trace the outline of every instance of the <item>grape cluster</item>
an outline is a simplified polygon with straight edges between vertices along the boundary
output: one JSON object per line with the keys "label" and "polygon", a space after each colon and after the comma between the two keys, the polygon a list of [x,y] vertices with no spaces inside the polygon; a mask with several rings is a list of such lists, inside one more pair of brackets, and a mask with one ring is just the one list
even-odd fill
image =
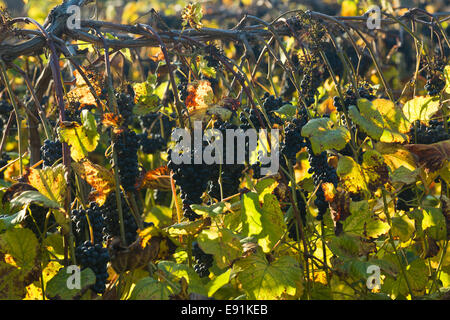
{"label": "grape cluster", "polygon": [[117,152],[117,166],[121,184],[125,191],[134,191],[135,189],[136,180],[139,175],[139,168],[137,152],[139,147],[138,138],[135,132],[131,130],[123,130],[122,132],[115,136],[114,147]]}
{"label": "grape cluster", "polygon": [[140,125],[142,129],[145,129],[148,133],[157,134],[163,134],[167,140],[172,131],[176,124],[176,120],[171,120],[176,116],[172,113],[171,117],[158,112],[154,113],[149,113],[145,115],[139,116]]}
{"label": "grape cluster", "polygon": [[450,134],[445,128],[443,121],[435,120],[430,120],[428,125],[424,124],[418,119],[410,129],[408,133],[409,139],[411,143],[424,144],[430,144],[450,139]]}
{"label": "grape cluster", "polygon": [[180,195],[183,205],[184,216],[192,221],[201,217],[191,209],[190,205],[195,204],[202,204],[201,196],[207,187],[208,182],[210,179],[211,171],[209,167],[203,163],[199,164],[194,164],[195,154],[203,152],[203,148],[201,149],[192,148],[189,152],[190,161],[187,163],[176,164],[172,159],[173,155],[173,149],[168,149],[168,168],[172,171],[175,182],[180,188]]}
{"label": "grape cluster", "polygon": [[89,268],[93,271],[96,277],[96,283],[91,287],[94,292],[99,293],[104,293],[106,286],[106,281],[108,277],[107,267],[110,257],[107,249],[103,248],[101,244],[93,244],[89,241],[86,241],[80,245],[76,247],[75,254],[77,261],[80,265],[82,269]]}
{"label": "grape cluster", "polygon": [[[104,205],[100,207],[100,208],[104,222],[104,226],[103,230],[104,240],[107,241],[114,237],[120,237],[120,233],[119,214],[117,207],[117,203],[115,193],[111,193],[108,197]],[[138,227],[134,218],[122,194],[121,195],[121,200],[123,220],[124,222],[125,240],[127,244],[131,244],[136,240]]]}
{"label": "grape cluster", "polygon": [[192,254],[194,258],[195,262],[194,269],[195,271],[201,278],[209,276],[210,273],[209,268],[211,268],[213,264],[213,255],[209,254],[207,254],[199,247],[198,242],[196,242],[196,241],[192,243],[193,247],[192,248]]}
{"label": "grape cluster", "polygon": [[430,96],[434,96],[439,95],[442,90],[444,90],[444,89],[446,85],[446,81],[444,76],[443,73],[429,73],[426,78],[427,80],[426,84],[425,84],[424,88]]}
{"label": "grape cluster", "polygon": [[[240,179],[246,166],[242,163],[239,164],[237,160],[237,140],[235,138],[232,144],[234,151],[234,156],[233,163],[228,164],[226,160],[227,148],[227,144],[231,144],[227,141],[226,130],[235,130],[239,127],[235,125],[227,122],[220,121],[216,121],[213,128],[221,132],[223,139],[222,165],[217,165],[213,168],[210,181],[209,182],[208,193],[212,198],[221,199],[221,195],[226,198],[239,192]],[[221,184],[218,184],[220,180]]]}
{"label": "grape cluster", "polygon": [[[266,92],[262,98],[262,105],[268,117],[271,124],[283,124],[282,120],[273,112],[281,108],[284,104],[282,98],[276,98],[272,95]],[[250,129],[251,127],[250,123],[246,117],[245,113],[247,113],[251,122],[254,126],[256,130],[260,130],[263,126],[268,127],[263,114],[259,110],[252,108],[245,108],[243,113],[240,114],[240,121],[241,125],[240,128],[244,130]]]}
{"label": "grape cluster", "polygon": [[309,140],[307,140],[307,147],[309,155],[309,159],[310,167],[308,171],[312,176],[314,184],[318,188],[316,194],[316,198],[314,202],[319,211],[317,218],[318,220],[322,220],[325,213],[326,213],[328,206],[322,186],[321,188],[322,183],[333,183],[336,188],[339,180],[337,175],[336,170],[328,165],[327,157],[327,153],[325,151],[318,155],[315,155],[313,151]]}
{"label": "grape cluster", "polygon": [[126,126],[131,124],[133,120],[133,114],[132,112],[135,105],[134,100],[134,95],[130,93],[122,92],[115,94],[117,102],[118,108],[118,110],[124,121],[124,125]]}
{"label": "grape cluster", "polygon": [[167,142],[160,136],[162,135],[155,134],[150,137],[148,137],[146,133],[141,134],[137,135],[138,141],[138,143],[143,153],[148,154],[152,154],[164,150],[166,147]]}
{"label": "grape cluster", "polygon": [[300,116],[300,117],[295,119],[285,127],[284,134],[284,141],[283,145],[281,149],[282,154],[289,160],[295,163],[296,161],[296,154],[306,145],[305,140],[302,136],[301,132],[303,127],[308,121],[307,115],[304,111]]}
{"label": "grape cluster", "polygon": [[[98,205],[94,202],[91,202],[86,210],[81,209],[79,210],[76,209],[72,210],[72,224],[75,238],[77,245],[85,241],[87,235],[89,235],[89,230],[89,226],[92,228],[94,244],[102,243],[103,237],[103,230],[105,226],[102,211]],[[90,239],[90,236],[88,236],[87,239]]]}
{"label": "grape cluster", "polygon": [[[2,153],[0,160],[0,168],[1,168],[7,165],[9,160],[11,160],[10,156],[6,153]],[[4,179],[4,170],[0,172],[0,179]]]}
{"label": "grape cluster", "polygon": [[427,67],[427,73],[426,77],[427,81],[424,88],[430,96],[434,96],[439,95],[446,85],[446,81],[444,71],[446,64],[443,59],[438,57],[433,60]]}
{"label": "grape cluster", "polygon": [[[348,108],[352,105],[357,107],[357,100],[358,98],[356,93],[351,87],[346,90],[344,94],[344,103],[343,105],[338,95],[333,98],[334,107],[335,106],[338,112],[348,111]],[[360,98],[364,98],[370,101],[376,100],[376,95],[374,95],[374,89],[364,84],[357,88],[358,94]]]}
{"label": "grape cluster", "polygon": [[43,162],[44,167],[51,166],[58,160],[63,157],[62,156],[62,144],[59,140],[53,141],[46,139],[43,146],[41,146],[40,150],[41,154],[41,158]]}
{"label": "grape cluster", "polygon": [[[4,128],[6,124],[8,121],[10,113],[13,111],[13,107],[5,100],[0,100],[0,128]],[[17,121],[13,121],[11,125],[15,125]]]}
{"label": "grape cluster", "polygon": [[405,189],[400,192],[397,196],[397,198],[395,206],[396,210],[409,211],[409,209],[414,207],[411,205],[411,201],[415,199],[416,195],[412,187],[413,186],[406,186]]}

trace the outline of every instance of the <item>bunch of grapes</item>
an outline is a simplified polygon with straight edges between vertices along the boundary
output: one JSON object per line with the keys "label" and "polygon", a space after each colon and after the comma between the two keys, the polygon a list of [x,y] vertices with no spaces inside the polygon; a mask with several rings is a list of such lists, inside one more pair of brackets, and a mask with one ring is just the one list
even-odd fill
{"label": "bunch of grapes", "polygon": [[117,102],[118,108],[118,110],[124,121],[124,125],[127,126],[131,124],[133,120],[133,109],[135,106],[134,99],[134,95],[130,93],[122,92],[115,94]]}
{"label": "bunch of grapes", "polygon": [[308,159],[310,164],[310,168],[308,171],[312,176],[314,184],[318,188],[316,194],[316,198],[314,202],[319,211],[317,218],[318,220],[322,220],[325,213],[326,213],[328,206],[322,186],[323,183],[332,183],[336,188],[339,180],[335,169],[328,164],[327,154],[325,151],[318,155],[315,155],[313,151],[309,140],[307,140],[307,147],[309,155]]}
{"label": "bunch of grapes", "polygon": [[167,142],[160,135],[156,134],[155,134],[150,137],[148,137],[146,133],[141,134],[137,135],[138,141],[138,143],[143,153],[147,154],[151,154],[162,151],[166,148]]}
{"label": "bunch of grapes", "polygon": [[115,136],[114,143],[114,147],[117,153],[117,166],[121,184],[126,191],[135,191],[135,187],[136,181],[140,173],[139,168],[137,152],[139,147],[138,138],[134,131],[125,129],[122,132]]}
{"label": "bunch of grapes", "polygon": [[171,120],[176,116],[172,113],[171,117],[158,112],[153,113],[149,113],[145,115],[139,116],[140,125],[142,129],[146,130],[149,134],[164,134],[164,136],[167,140],[176,124],[176,120]]}
{"label": "bunch of grapes", "polygon": [[189,163],[184,163],[176,164],[173,160],[173,149],[168,149],[168,168],[172,171],[175,182],[180,188],[180,195],[183,205],[184,216],[192,221],[201,217],[191,209],[190,205],[195,204],[201,204],[202,202],[201,196],[207,187],[208,181],[210,180],[211,168],[203,162],[200,164],[194,164],[195,154],[203,152],[203,148],[199,149],[193,148],[189,151]]}
{"label": "bunch of grapes", "polygon": [[[276,98],[272,95],[266,92],[262,98],[262,106],[266,113],[271,124],[283,124],[282,120],[274,113],[276,111],[282,107],[284,103],[281,97],[280,98]],[[263,125],[267,128],[268,126],[263,114],[259,110],[255,109],[246,108],[244,109],[245,113],[241,113],[240,116],[241,129],[246,130],[251,128],[250,122],[248,120],[245,114],[246,112],[249,116],[249,119],[253,124],[256,130],[262,129]]]}
{"label": "bunch of grapes", "polygon": [[[2,131],[8,121],[10,113],[13,111],[13,107],[5,100],[0,100],[0,128],[2,128]],[[15,125],[17,121],[13,121],[11,125]]]}
{"label": "bunch of grapes", "polygon": [[[120,237],[120,233],[119,214],[117,207],[117,203],[115,193],[111,193],[108,197],[104,205],[100,207],[104,222],[105,226],[103,230],[104,240],[107,241],[114,237]],[[138,228],[135,220],[122,194],[121,195],[121,201],[123,220],[124,224],[125,238],[126,243],[129,244],[133,243],[136,239],[137,235],[137,230]]]}
{"label": "bunch of grapes", "polygon": [[286,126],[284,132],[284,142],[282,147],[281,152],[286,158],[294,163],[296,162],[296,154],[306,145],[305,140],[302,136],[301,132],[304,125],[307,123],[308,119],[305,110],[303,109],[304,112],[301,113],[299,118],[292,119],[294,120]]}
{"label": "bunch of grapes", "polygon": [[[220,121],[216,121],[213,128],[221,132],[223,139],[222,165],[216,165],[211,176],[211,180],[209,182],[208,194],[212,197],[217,199],[221,199],[221,197],[226,198],[235,194],[238,193],[239,189],[240,179],[245,168],[245,164],[241,163],[238,163],[237,152],[237,139],[235,138],[231,144],[227,141],[226,132],[227,129],[232,130],[239,128],[235,125],[227,122]],[[233,146],[234,158],[232,163],[227,163],[226,159],[227,151],[227,144],[228,144]]]}
{"label": "bunch of grapes", "polygon": [[445,128],[444,121],[434,120],[430,120],[428,125],[424,124],[418,119],[410,129],[408,133],[409,139],[411,143],[424,144],[430,144],[450,139],[450,134]]}
{"label": "bunch of grapes", "polygon": [[72,223],[75,239],[78,245],[86,239],[90,239],[90,227],[92,228],[94,244],[102,243],[103,237],[103,230],[105,226],[102,211],[98,205],[94,202],[91,202],[86,210],[81,209],[79,210],[72,210]]}
{"label": "bunch of grapes", "polygon": [[41,158],[43,162],[44,167],[52,166],[55,162],[61,158],[62,158],[62,144],[59,140],[53,141],[46,139],[43,146],[41,146],[40,150],[41,154]]}
{"label": "bunch of grapes", "polygon": [[427,81],[424,88],[430,96],[434,96],[439,95],[446,85],[446,81],[444,73],[444,69],[446,64],[441,58],[436,58],[427,68],[427,73],[426,77]]}
{"label": "bunch of grapes", "polygon": [[201,278],[209,276],[210,273],[209,268],[211,268],[213,264],[213,255],[209,254],[207,254],[199,247],[198,242],[197,243],[196,241],[192,243],[193,247],[192,248],[192,254],[194,258],[196,264],[194,265],[194,269],[195,271]]}
{"label": "bunch of grapes", "polygon": [[[335,96],[333,99],[334,106],[335,106],[338,112],[348,111],[348,108],[353,105],[353,106],[357,106],[357,101],[358,97],[356,93],[352,87],[349,87],[344,94],[344,103],[343,105],[339,96]],[[357,88],[358,94],[360,98],[364,98],[370,101],[376,100],[376,95],[374,95],[374,90],[366,84],[364,84]]]}
{"label": "bunch of grapes", "polygon": [[106,281],[108,277],[107,267],[107,263],[111,260],[107,249],[103,248],[101,244],[93,244],[89,241],[86,241],[80,245],[76,247],[75,251],[75,255],[77,262],[81,267],[82,269],[89,268],[93,271],[96,277],[96,283],[91,287],[94,292],[99,293],[104,293],[106,286]]}

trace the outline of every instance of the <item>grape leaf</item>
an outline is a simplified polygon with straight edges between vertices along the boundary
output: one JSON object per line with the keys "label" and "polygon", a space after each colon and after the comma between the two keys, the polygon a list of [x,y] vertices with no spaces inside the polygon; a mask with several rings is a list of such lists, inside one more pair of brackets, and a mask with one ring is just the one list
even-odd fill
{"label": "grape leaf", "polygon": [[446,221],[441,208],[425,208],[423,212],[422,227],[423,231],[428,229],[428,231],[431,237],[435,240],[446,240],[447,238]]}
{"label": "grape leaf", "polygon": [[178,282],[184,276],[189,286],[187,291],[203,295],[207,295],[207,291],[200,278],[194,270],[185,264],[178,264],[172,261],[162,261],[158,263],[158,269],[162,270],[174,277],[174,281]]}
{"label": "grape leaf", "polygon": [[46,287],[46,295],[50,298],[55,298],[65,300],[71,300],[78,295],[84,290],[96,282],[96,278],[94,272],[89,268],[84,269],[80,273],[80,289],[74,288],[69,289],[68,283],[72,280],[68,278],[74,276],[73,272],[68,272],[68,268],[61,268],[56,275],[49,280]]}
{"label": "grape leaf", "polygon": [[236,262],[233,268],[238,272],[237,278],[247,295],[247,299],[266,300],[279,298],[283,294],[296,295],[300,295],[303,290],[303,273],[297,261],[292,256],[283,256],[276,260],[269,262],[264,254],[260,251]]}
{"label": "grape leaf", "polygon": [[258,240],[258,244],[263,248],[264,252],[269,252],[271,249],[281,238],[285,231],[286,226],[283,220],[283,214],[281,210],[278,201],[274,195],[270,194],[265,194],[263,204],[261,208],[258,194],[249,192],[251,193],[244,194],[242,198],[242,208],[241,213],[243,225],[243,233],[247,236],[255,236]]}
{"label": "grape leaf", "polygon": [[373,214],[369,208],[367,200],[356,202],[350,202],[350,211],[351,215],[344,221],[343,225],[343,229],[346,233],[355,235],[375,238],[381,235],[387,233],[390,227],[388,223],[382,221]]}
{"label": "grape leaf", "polygon": [[77,123],[73,123],[69,126],[62,126],[58,128],[58,134],[61,141],[65,142],[71,146],[71,155],[74,160],[78,162],[87,156],[89,152],[95,151],[100,137],[97,131],[97,127],[95,119],[93,113],[86,109],[81,112],[82,125]]}
{"label": "grape leaf", "polygon": [[431,119],[434,114],[439,110],[439,99],[435,97],[426,96],[418,96],[413,99],[408,101],[403,107],[403,111],[407,120],[411,123],[417,120],[427,121]]}
{"label": "grape leaf", "polygon": [[130,300],[168,300],[170,295],[172,294],[172,290],[167,284],[154,279],[150,277],[145,277],[137,282],[130,296]]}
{"label": "grape leaf", "polygon": [[351,140],[350,133],[346,128],[341,126],[333,129],[333,121],[327,118],[319,118],[310,120],[302,129],[302,136],[310,139],[312,147],[314,153],[317,154],[330,149],[342,150],[347,144]]}
{"label": "grape leaf", "polygon": [[350,157],[343,156],[340,157],[336,171],[347,191],[351,193],[358,193],[367,190],[367,184],[365,180],[365,177],[359,164]]}
{"label": "grape leaf", "polygon": [[[49,199],[53,202],[57,202],[61,206],[63,206],[65,201],[67,184],[64,178],[64,167],[62,163],[54,167],[47,167],[43,169],[30,169],[30,173],[28,176],[28,180],[29,184],[39,191],[43,195]],[[44,205],[51,207],[56,207],[55,205],[48,201]],[[44,200],[39,198],[37,202],[43,201]]]}
{"label": "grape leaf", "polygon": [[205,253],[214,255],[215,261],[218,267],[221,268],[229,267],[233,261],[242,255],[242,246],[240,242],[241,238],[230,230],[226,229],[221,229],[217,231],[213,230],[203,230],[199,235],[197,239],[198,243],[201,248]]}
{"label": "grape leaf", "polygon": [[357,124],[362,131],[366,133],[372,138],[376,140],[380,139],[383,133],[384,127],[384,123],[383,118],[380,113],[371,102],[366,99],[359,99],[357,103],[358,104],[358,108],[355,106],[350,106],[348,111],[349,115],[353,122]]}
{"label": "grape leaf", "polygon": [[31,270],[35,264],[35,258],[37,257],[38,241],[36,237],[33,232],[29,229],[20,229],[16,228],[16,229],[7,230],[6,232],[0,235],[0,248],[2,252],[10,254],[14,260],[16,266],[25,272],[27,272]]}
{"label": "grape leaf", "polygon": [[93,163],[86,159],[80,163],[74,162],[72,163],[72,167],[76,173],[88,183],[91,187],[95,189],[89,196],[89,198],[97,202],[100,206],[104,204],[108,195],[115,190],[115,181],[113,173],[107,169],[99,165]]}

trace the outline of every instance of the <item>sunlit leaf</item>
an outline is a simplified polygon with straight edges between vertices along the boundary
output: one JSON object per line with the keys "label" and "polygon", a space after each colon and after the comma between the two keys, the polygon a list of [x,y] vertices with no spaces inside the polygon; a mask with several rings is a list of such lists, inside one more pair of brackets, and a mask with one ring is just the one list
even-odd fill
{"label": "sunlit leaf", "polygon": [[295,295],[300,294],[303,290],[303,281],[302,270],[298,262],[292,256],[283,256],[275,260],[269,262],[264,254],[260,252],[251,255],[241,260],[237,261],[234,268],[239,272],[237,278],[240,283],[247,294],[247,299],[266,300],[279,298],[283,294]]}
{"label": "sunlit leaf", "polygon": [[302,136],[307,137],[310,139],[314,153],[317,154],[327,150],[332,149],[340,150],[344,148],[350,140],[350,133],[345,127],[341,127],[333,128],[333,122],[327,118],[311,119],[302,129]]}

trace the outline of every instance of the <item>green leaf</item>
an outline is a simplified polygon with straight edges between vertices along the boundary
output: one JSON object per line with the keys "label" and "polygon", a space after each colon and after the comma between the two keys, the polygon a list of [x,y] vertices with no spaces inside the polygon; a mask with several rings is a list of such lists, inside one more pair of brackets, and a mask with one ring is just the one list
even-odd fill
{"label": "green leaf", "polygon": [[268,194],[272,193],[275,188],[276,188],[278,184],[275,180],[271,178],[266,178],[268,179],[262,179],[258,181],[255,187],[256,192],[260,195],[259,196],[260,201],[263,201],[264,199],[265,194]]}
{"label": "green leaf", "polygon": [[365,177],[359,164],[350,157],[346,156],[339,157],[338,165],[336,171],[347,191],[351,193],[359,193],[367,190],[367,185],[365,179]]}
{"label": "green leaf", "polygon": [[359,251],[359,245],[356,238],[347,234],[343,234],[337,237],[333,237],[330,243],[330,249],[335,256],[342,257],[346,257],[350,258],[358,255]]}
{"label": "green leaf", "polygon": [[392,183],[396,183],[411,184],[415,182],[418,176],[419,175],[418,170],[411,170],[407,168],[402,165],[394,171],[391,175],[391,179]]}
{"label": "green leaf", "polygon": [[416,170],[416,165],[414,157],[410,152],[400,146],[394,144],[382,143],[380,142],[375,145],[375,149],[382,154],[386,164],[391,168],[391,171],[394,171],[402,166],[412,171]]}
{"label": "green leaf", "polygon": [[172,225],[167,228],[169,233],[171,236],[195,234],[200,230],[204,223],[204,221],[202,220],[198,220],[196,221],[186,221]]}
{"label": "green leaf", "polygon": [[227,271],[216,277],[208,283],[207,287],[208,293],[208,297],[212,297],[217,290],[218,290],[230,282],[231,273],[232,269],[228,269]]}
{"label": "green leaf", "polygon": [[173,282],[177,282],[183,277],[185,278],[188,284],[188,292],[191,292],[203,295],[207,295],[207,291],[199,276],[194,270],[194,269],[185,264],[179,264],[175,262],[171,261],[162,261],[158,263],[158,269],[162,270],[170,275],[175,278]]}
{"label": "green leaf", "polygon": [[70,280],[69,277],[73,276],[73,273],[68,272],[67,268],[61,268],[58,272],[53,278],[48,281],[46,288],[46,295],[50,298],[55,298],[65,300],[71,300],[87,288],[92,285],[96,283],[96,278],[94,272],[89,268],[84,269],[80,273],[80,289],[74,288],[70,290],[67,284],[71,282],[71,278]]}
{"label": "green leaf", "polygon": [[138,281],[135,286],[130,296],[130,300],[168,300],[172,292],[171,288],[165,283],[156,280],[150,277],[146,277]]}
{"label": "green leaf", "polygon": [[439,111],[439,98],[426,96],[418,96],[413,99],[408,101],[403,107],[403,111],[407,120],[411,123],[417,120],[427,121],[431,119],[434,114]]}
{"label": "green leaf", "polygon": [[28,272],[34,267],[35,263],[35,258],[37,257],[38,241],[36,237],[33,232],[29,229],[21,228],[16,228],[14,229],[8,230],[4,233],[0,235],[0,246],[2,252],[10,254],[13,258],[18,268],[22,269],[24,272]]}
{"label": "green leaf", "polygon": [[396,106],[392,101],[385,99],[377,99],[372,101],[373,106],[374,105],[375,109],[379,111],[384,121],[384,128],[396,133],[408,133],[410,125],[404,115],[402,109]]}
{"label": "green leaf", "polygon": [[155,224],[155,226],[160,227],[170,225],[172,222],[172,210],[168,207],[158,205],[154,205],[156,206],[151,207],[150,211],[146,214],[144,222],[151,222]]}
{"label": "green leaf", "polygon": [[242,247],[239,236],[235,234],[230,230],[226,229],[221,229],[217,231],[213,230],[203,230],[199,235],[197,239],[198,243],[201,248],[205,253],[214,255],[216,264],[220,268],[225,268],[230,266],[235,259],[239,258],[242,254]]}
{"label": "green leaf", "polygon": [[435,240],[446,240],[447,236],[446,221],[441,208],[425,208],[423,212],[422,229],[424,230],[428,230],[430,236]]}
{"label": "green leaf", "polygon": [[13,228],[16,225],[23,221],[26,216],[28,208],[24,207],[23,209],[13,214],[9,215],[0,215],[0,232]]}
{"label": "green leaf", "polygon": [[444,74],[446,81],[446,87],[445,92],[448,94],[450,94],[450,65],[447,65],[444,70]]}
{"label": "green leaf", "polygon": [[86,109],[81,112],[82,126],[74,122],[72,126],[66,127],[58,127],[58,135],[61,141],[68,143],[71,147],[70,149],[72,158],[76,161],[80,161],[88,155],[88,153],[94,151],[96,148],[100,137],[97,131],[97,126],[94,115],[93,113]]}
{"label": "green leaf", "polygon": [[264,252],[269,252],[275,244],[280,240],[286,229],[286,225],[283,219],[283,214],[280,208],[280,204],[274,195],[266,193],[264,196],[262,208],[261,207],[258,194],[249,192],[251,193],[244,194],[242,198],[242,207],[241,214],[243,225],[243,235],[249,237],[254,236],[258,240],[258,244],[263,248]]}
{"label": "green leaf", "polygon": [[286,104],[274,112],[277,115],[282,119],[285,120],[292,120],[295,115],[297,111],[297,108],[291,104]]}
{"label": "green leaf", "polygon": [[381,235],[387,233],[390,227],[388,223],[384,222],[379,219],[369,210],[369,206],[367,200],[356,202],[350,202],[350,211],[351,215],[344,221],[343,225],[343,229],[346,233],[355,235],[375,238]]}
{"label": "green leaf", "polygon": [[358,108],[355,106],[349,106],[349,115],[353,122],[357,124],[361,130],[367,134],[372,138],[376,140],[380,139],[383,133],[384,123],[383,118],[380,113],[371,102],[366,99],[358,99]]}
{"label": "green leaf", "polygon": [[33,203],[38,204],[47,208],[61,208],[60,204],[56,202],[51,200],[39,192],[37,191],[30,190],[28,191],[23,192],[18,196],[16,197],[11,200],[11,204],[13,207],[18,206],[16,207],[21,207],[25,205],[31,204]]}
{"label": "green leaf", "polygon": [[414,221],[408,218],[406,214],[401,217],[393,217],[392,220],[392,231],[393,235],[399,237],[402,242],[405,242],[411,239],[411,237],[414,233],[415,229]]}
{"label": "green leaf", "polygon": [[269,262],[264,254],[260,251],[236,262],[234,267],[238,272],[237,278],[247,295],[247,299],[266,300],[279,298],[283,294],[296,295],[301,295],[303,288],[303,272],[298,263],[292,256],[283,256],[274,261]]}
{"label": "green leaf", "polygon": [[345,127],[341,127],[333,128],[333,121],[327,118],[319,118],[310,120],[302,129],[302,136],[306,137],[310,139],[313,151],[315,154],[319,154],[324,151],[331,149],[342,150],[347,144],[351,138],[350,133]]}

